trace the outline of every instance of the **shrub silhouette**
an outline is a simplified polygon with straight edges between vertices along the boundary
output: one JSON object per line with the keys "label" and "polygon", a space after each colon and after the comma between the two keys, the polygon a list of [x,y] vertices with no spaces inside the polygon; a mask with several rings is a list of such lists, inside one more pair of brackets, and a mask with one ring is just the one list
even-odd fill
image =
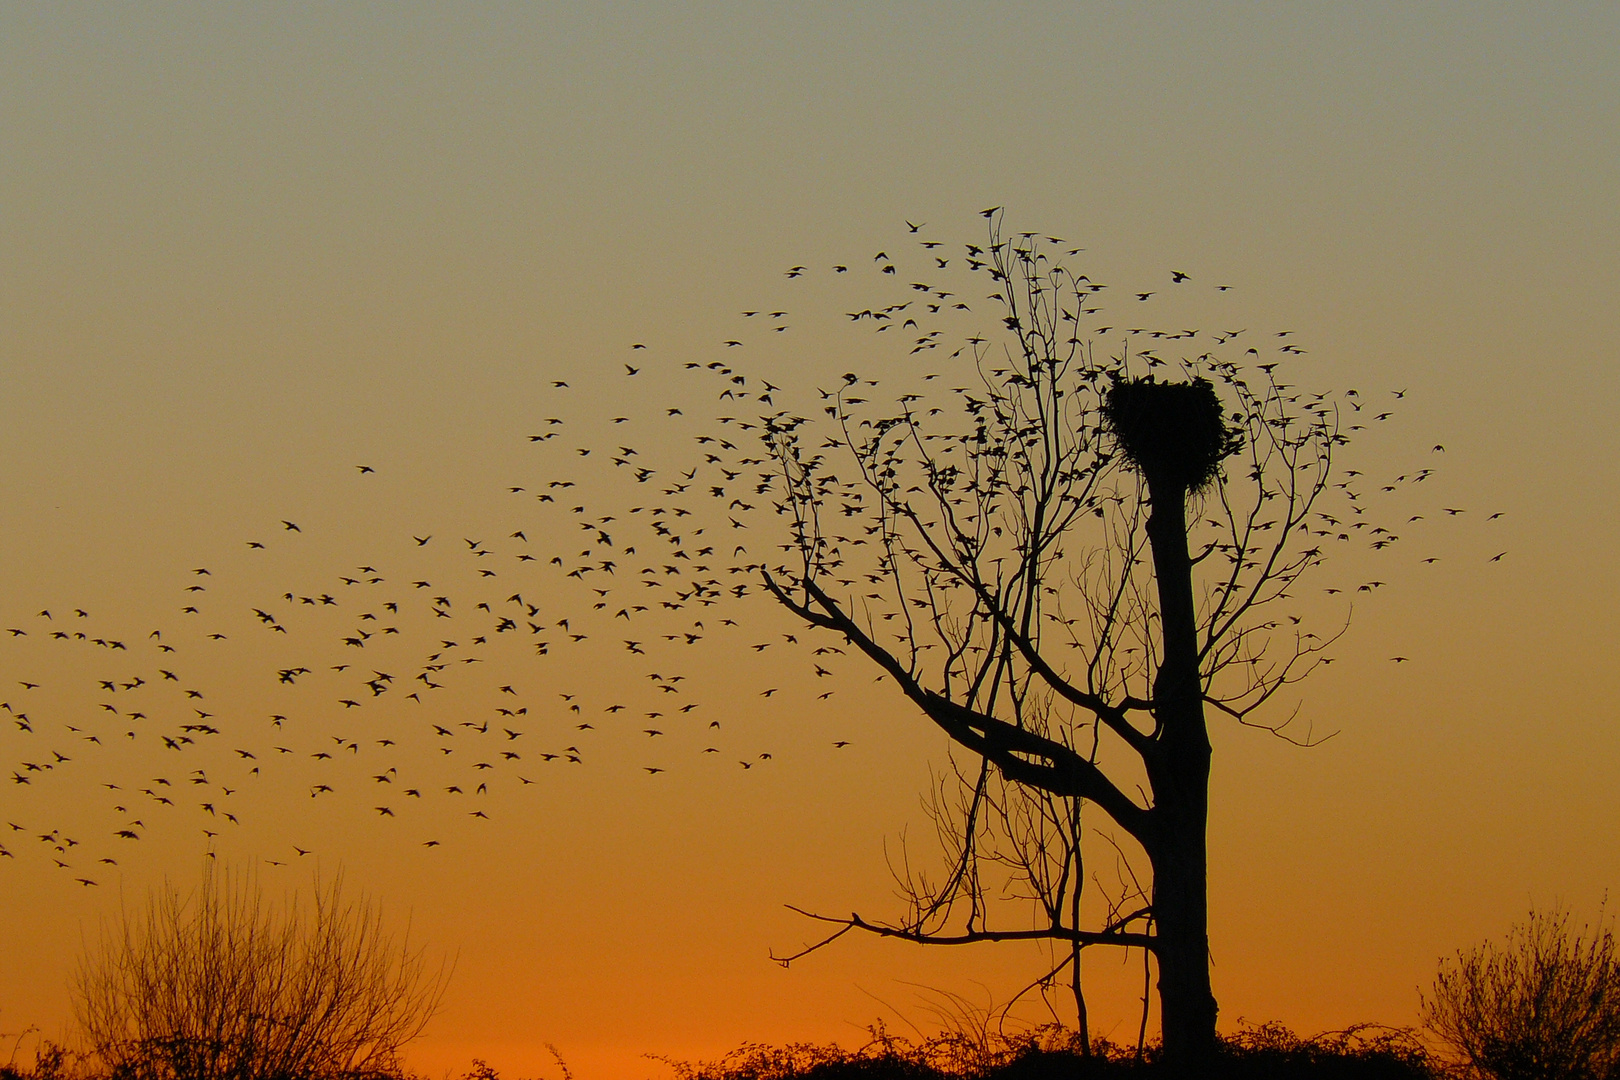
{"label": "shrub silhouette", "polygon": [[1527,922],[1513,927],[1501,949],[1489,942],[1442,963],[1430,995],[1423,1000],[1424,1021],[1455,1053],[1460,1072],[1496,1080],[1612,1080],[1620,1076],[1620,961],[1612,928],[1599,925],[1572,930],[1567,912],[1531,913]]}
{"label": "shrub silhouette", "polygon": [[99,951],[82,960],[74,988],[76,1017],[101,1072],[118,1080],[323,1080],[399,1072],[398,1051],[419,1033],[436,1008],[444,986],[444,970],[429,971],[422,954],[385,930],[377,904],[344,898],[341,877],[316,890],[307,909],[293,902],[279,912],[264,903],[255,878],[209,868],[195,895],[186,898],[171,884],[151,897],[143,917],[124,916],[116,930],[104,929]]}
{"label": "shrub silhouette", "polygon": [[808,1044],[776,1047],[750,1043],[716,1061],[692,1063],[663,1059],[674,1068],[676,1080],[1149,1080],[1193,1076],[1207,1080],[1430,1080],[1435,1074],[1419,1041],[1407,1030],[1362,1026],[1303,1039],[1279,1024],[1269,1024],[1222,1038],[1212,1060],[1192,1073],[1165,1060],[1157,1046],[1142,1055],[1102,1040],[1083,1056],[1072,1032],[1050,1024],[1022,1034],[965,1039],[960,1031],[916,1041],[894,1036],[880,1027],[872,1028],[870,1041],[856,1049]]}
{"label": "shrub silhouette", "polygon": [[17,1054],[25,1038],[38,1032],[37,1027],[31,1027],[20,1035],[7,1034],[1,1037],[14,1039],[12,1054],[7,1062],[0,1065],[0,1080],[78,1080],[84,1071],[77,1067],[79,1063],[66,1047],[51,1040],[41,1040],[34,1049],[34,1064],[30,1067],[20,1067],[17,1063]]}

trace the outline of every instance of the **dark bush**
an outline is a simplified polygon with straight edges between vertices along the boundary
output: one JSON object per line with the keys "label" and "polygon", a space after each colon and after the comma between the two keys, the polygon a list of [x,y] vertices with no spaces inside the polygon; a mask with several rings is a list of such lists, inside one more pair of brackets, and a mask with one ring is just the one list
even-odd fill
{"label": "dark bush", "polygon": [[[858,1049],[803,1044],[778,1048],[749,1044],[716,1061],[697,1063],[671,1062],[678,1080],[1148,1080],[1171,1076],[1152,1047],[1140,1057],[1130,1050],[1099,1041],[1088,1056],[1081,1053],[1071,1033],[1050,1026],[1022,1036],[971,1040],[955,1034],[922,1041],[905,1040],[874,1028],[872,1039]],[[1205,1076],[1212,1080],[1430,1080],[1437,1076],[1422,1046],[1410,1031],[1365,1026],[1305,1039],[1276,1024],[1247,1030],[1222,1040],[1219,1056]]]}
{"label": "dark bush", "polygon": [[400,1072],[399,1050],[418,1034],[435,1009],[443,987],[443,973],[428,968],[421,953],[387,931],[375,904],[344,899],[340,880],[316,891],[312,904],[277,911],[263,904],[256,883],[210,867],[197,894],[185,898],[172,885],[154,895],[143,917],[127,917],[82,964],[75,988],[77,1018],[97,1072],[114,1080],[370,1080]]}
{"label": "dark bush", "polygon": [[1448,1045],[1461,1072],[1497,1080],[1614,1080],[1620,1076],[1620,953],[1610,926],[1571,928],[1568,913],[1532,913],[1526,923],[1513,927],[1502,948],[1488,942],[1442,964],[1432,990],[1423,1003],[1424,1022]]}

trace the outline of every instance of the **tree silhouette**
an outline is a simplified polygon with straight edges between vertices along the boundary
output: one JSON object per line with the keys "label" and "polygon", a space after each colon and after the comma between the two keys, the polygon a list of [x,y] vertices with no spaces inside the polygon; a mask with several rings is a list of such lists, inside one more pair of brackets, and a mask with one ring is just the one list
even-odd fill
{"label": "tree silhouette", "polygon": [[[1006,342],[973,341],[980,386],[960,390],[962,427],[949,431],[905,397],[887,414],[863,413],[854,373],[827,408],[838,434],[816,445],[807,419],[782,412],[767,418],[765,437],[779,471],[780,509],[789,519],[796,565],[764,570],[764,584],[780,604],[806,623],[840,636],[885,673],[923,714],[983,765],[964,804],[953,871],[940,885],[915,890],[909,919],[887,926],[852,917],[842,925],[937,944],[1042,937],[1084,945],[1144,946],[1157,959],[1165,1054],[1172,1060],[1197,1060],[1215,1046],[1216,1005],[1209,979],[1205,841],[1211,751],[1205,707],[1242,721],[1318,663],[1328,640],[1293,630],[1277,613],[1298,577],[1322,558],[1312,527],[1343,435],[1331,400],[1292,392],[1265,369],[1256,381],[1209,352],[1183,362],[1179,379],[1159,380],[1166,361],[1150,350],[1101,356],[1077,328],[1099,286],[1051,261],[1032,234],[1008,240],[993,231],[980,263],[999,288]],[[1061,800],[1090,801],[1140,846],[1153,870],[1149,903],[1092,930],[1077,925],[1078,908],[1048,903],[1043,926],[1011,931],[987,926],[980,837],[991,771],[1009,784]],[[1078,891],[1077,853],[1063,852],[1071,868],[1043,892],[1049,901]],[[1131,796],[1118,749],[1129,752],[1147,783],[1146,798]],[[841,480],[827,454],[835,449],[854,461],[855,475]],[[946,929],[958,901],[966,908],[963,929]]]}

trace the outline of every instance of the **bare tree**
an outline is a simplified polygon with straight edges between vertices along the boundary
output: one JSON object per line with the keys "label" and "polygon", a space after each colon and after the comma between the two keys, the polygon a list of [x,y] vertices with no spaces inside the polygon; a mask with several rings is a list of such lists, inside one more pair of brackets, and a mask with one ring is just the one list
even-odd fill
{"label": "bare tree", "polygon": [[75,986],[76,1017],[91,1048],[114,1075],[140,1080],[257,1080],[261,1078],[321,1078],[383,1073],[398,1069],[398,1051],[419,1033],[438,1006],[447,972],[430,969],[422,952],[386,930],[377,904],[345,898],[340,877],[316,889],[310,906],[267,907],[255,879],[209,866],[198,891],[187,897],[171,884],[151,896],[144,916],[126,915],[119,926],[104,932],[99,951],[82,960]]}
{"label": "bare tree", "polygon": [[[948,836],[954,859],[944,880],[913,887],[908,918],[888,925],[852,916],[827,941],[853,928],[937,945],[1036,938],[1067,943],[1073,965],[1082,946],[1143,947],[1156,959],[1165,1055],[1174,1062],[1200,1059],[1215,1048],[1216,1004],[1209,981],[1205,841],[1211,749],[1205,710],[1260,727],[1256,712],[1318,665],[1332,639],[1305,632],[1287,611],[1295,581],[1323,559],[1322,538],[1339,535],[1340,519],[1326,512],[1326,496],[1342,492],[1358,513],[1349,484],[1332,490],[1334,451],[1346,441],[1333,397],[1303,394],[1275,378],[1275,363],[1252,370],[1208,347],[1193,357],[1161,355],[1198,332],[1153,335],[1154,347],[1103,352],[1090,325],[1100,285],[1065,269],[1041,236],[1003,237],[996,217],[986,246],[969,246],[970,266],[993,279],[1007,338],[971,340],[978,385],[956,388],[957,409],[925,409],[920,395],[903,395],[895,411],[875,412],[853,372],[827,407],[834,435],[787,411],[765,418],[765,438],[778,469],[779,510],[789,518],[796,565],[765,572],[766,589],[800,620],[844,637],[974,760]],[[1080,924],[1079,807],[1092,802],[1142,851],[1152,871],[1145,904],[1115,910],[1091,929]],[[1034,927],[992,926],[983,864],[1007,862],[1038,906]],[[831,453],[845,455],[855,472],[840,479]]]}
{"label": "bare tree", "polygon": [[1440,1036],[1470,1075],[1506,1080],[1605,1080],[1620,1075],[1620,955],[1611,924],[1572,928],[1568,912],[1531,912],[1527,922],[1513,927],[1501,948],[1488,942],[1442,963],[1429,995],[1422,1000],[1423,1022]]}

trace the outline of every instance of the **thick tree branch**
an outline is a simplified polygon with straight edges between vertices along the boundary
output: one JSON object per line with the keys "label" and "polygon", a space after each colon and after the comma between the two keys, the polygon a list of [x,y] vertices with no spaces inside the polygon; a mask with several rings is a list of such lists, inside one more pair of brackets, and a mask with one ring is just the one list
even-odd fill
{"label": "thick tree branch", "polygon": [[1144,846],[1151,847],[1156,832],[1151,810],[1140,807],[1111,782],[1096,765],[1063,744],[959,704],[922,686],[899,660],[872,639],[813,580],[798,581],[820,610],[794,600],[766,573],[763,584],[784,606],[811,624],[839,632],[890,675],[905,694],[957,743],[994,763],[1008,779],[1060,795],[1090,799]]}

